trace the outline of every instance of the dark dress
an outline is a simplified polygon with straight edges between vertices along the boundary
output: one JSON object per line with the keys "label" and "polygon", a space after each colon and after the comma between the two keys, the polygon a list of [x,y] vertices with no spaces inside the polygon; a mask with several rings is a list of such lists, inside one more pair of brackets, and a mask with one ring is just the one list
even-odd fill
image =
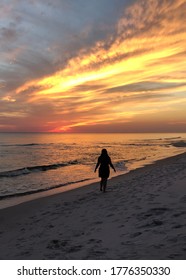
{"label": "dark dress", "polygon": [[109,165],[112,166],[113,166],[111,162],[111,160],[109,156],[100,156],[98,159],[98,164],[100,165],[99,170],[99,177],[104,178],[108,178],[110,174],[110,170]]}

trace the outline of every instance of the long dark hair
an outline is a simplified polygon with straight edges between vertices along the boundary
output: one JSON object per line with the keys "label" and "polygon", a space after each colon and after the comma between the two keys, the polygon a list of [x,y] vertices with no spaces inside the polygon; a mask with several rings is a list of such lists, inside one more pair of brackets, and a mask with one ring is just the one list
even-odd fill
{"label": "long dark hair", "polygon": [[101,153],[101,157],[104,158],[108,158],[108,156],[109,158],[108,153],[106,149],[102,149]]}

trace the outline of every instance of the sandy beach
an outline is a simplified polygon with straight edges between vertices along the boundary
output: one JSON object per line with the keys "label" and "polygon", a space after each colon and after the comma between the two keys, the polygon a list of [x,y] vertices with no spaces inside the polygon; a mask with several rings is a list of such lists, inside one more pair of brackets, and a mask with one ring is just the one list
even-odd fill
{"label": "sandy beach", "polygon": [[106,193],[100,192],[98,183],[63,193],[38,199],[15,206],[0,210],[0,259],[81,259],[168,259],[186,259],[186,153],[165,159],[123,175],[110,179]]}

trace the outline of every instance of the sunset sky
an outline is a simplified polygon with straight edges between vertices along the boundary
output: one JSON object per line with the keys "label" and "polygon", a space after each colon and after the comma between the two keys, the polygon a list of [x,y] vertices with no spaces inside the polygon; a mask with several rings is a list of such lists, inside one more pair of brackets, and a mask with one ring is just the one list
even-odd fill
{"label": "sunset sky", "polygon": [[5,132],[22,131],[29,132],[186,132],[186,0],[69,0],[55,0],[51,1],[31,0],[1,0],[0,5],[0,131]]}

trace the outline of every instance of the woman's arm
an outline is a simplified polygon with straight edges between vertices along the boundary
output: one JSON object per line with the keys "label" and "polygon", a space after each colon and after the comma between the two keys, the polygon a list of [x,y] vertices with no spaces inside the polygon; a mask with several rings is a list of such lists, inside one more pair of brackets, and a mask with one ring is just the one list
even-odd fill
{"label": "woman's arm", "polygon": [[100,161],[98,157],[98,161],[95,168],[94,172],[96,172],[96,171],[100,164]]}
{"label": "woman's arm", "polygon": [[114,171],[115,172],[116,172],[115,168],[112,163],[111,160],[111,158],[109,164]]}

